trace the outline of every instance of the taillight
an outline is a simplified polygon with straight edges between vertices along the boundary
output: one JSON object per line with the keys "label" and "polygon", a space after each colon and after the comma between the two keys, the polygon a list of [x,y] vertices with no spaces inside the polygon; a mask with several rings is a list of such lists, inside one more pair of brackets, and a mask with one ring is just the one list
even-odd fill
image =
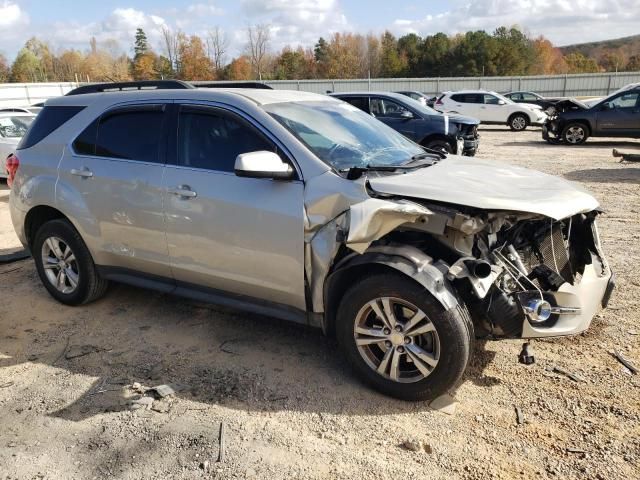
{"label": "taillight", "polygon": [[16,175],[20,164],[19,159],[15,154],[10,154],[6,160],[6,168],[8,175],[7,183],[10,188]]}

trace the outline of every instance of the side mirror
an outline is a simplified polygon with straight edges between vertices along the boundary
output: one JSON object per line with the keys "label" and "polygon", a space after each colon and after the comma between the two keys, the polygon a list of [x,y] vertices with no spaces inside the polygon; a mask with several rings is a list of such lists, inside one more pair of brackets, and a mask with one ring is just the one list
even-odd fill
{"label": "side mirror", "polygon": [[506,105],[506,102],[504,100],[500,99],[499,101],[498,99],[498,105]]}
{"label": "side mirror", "polygon": [[286,180],[294,178],[294,171],[290,165],[284,162],[276,153],[268,151],[257,151],[237,155],[234,170],[236,175],[240,177],[259,178],[268,178],[280,180]]}
{"label": "side mirror", "polygon": [[412,119],[414,118],[414,114],[411,111],[407,110],[403,110],[401,114],[401,118],[406,119]]}

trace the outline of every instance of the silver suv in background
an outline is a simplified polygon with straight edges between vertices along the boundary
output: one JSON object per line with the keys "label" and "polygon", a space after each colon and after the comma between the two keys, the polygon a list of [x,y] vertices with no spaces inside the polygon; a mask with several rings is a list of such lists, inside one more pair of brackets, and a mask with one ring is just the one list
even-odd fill
{"label": "silver suv in background", "polygon": [[429,152],[355,107],[334,98],[302,92],[241,89],[196,89],[177,82],[159,82],[154,90],[119,91],[125,87],[94,86],[82,93],[49,101],[19,145],[10,200],[12,220],[20,240],[31,249],[40,278],[52,297],[67,305],[79,305],[98,299],[113,280],[266,314],[322,328],[326,334],[336,335],[345,357],[365,381],[389,395],[411,400],[433,398],[454,387],[466,369],[476,334],[513,339],[577,334],[588,328],[595,313],[606,304],[613,288],[612,274],[603,255],[596,226],[598,203],[588,192],[561,179],[533,171],[479,160]]}

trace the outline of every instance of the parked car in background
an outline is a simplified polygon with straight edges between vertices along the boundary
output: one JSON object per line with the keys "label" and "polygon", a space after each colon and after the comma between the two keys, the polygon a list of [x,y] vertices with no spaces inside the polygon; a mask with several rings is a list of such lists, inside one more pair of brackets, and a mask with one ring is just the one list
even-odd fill
{"label": "parked car in background", "polygon": [[93,85],[94,92],[49,100],[17,149],[9,207],[17,237],[32,253],[38,276],[51,297],[68,306],[83,305],[104,295],[111,280],[304,323],[336,336],[346,362],[367,382],[384,393],[407,400],[430,400],[454,388],[469,364],[476,334],[496,338],[554,337],[585,332],[597,311],[606,306],[613,287],[612,274],[601,249],[596,222],[600,212],[598,201],[582,188],[560,178],[506,164],[432,153],[353,106],[328,96],[296,91],[245,89],[196,89],[185,83],[157,82],[168,89],[104,92],[109,86]]}
{"label": "parked car in background", "polygon": [[14,153],[19,142],[24,135],[35,117],[33,114],[20,112],[15,113],[5,112],[0,112],[0,178],[7,178],[8,174],[7,169],[7,158]]}
{"label": "parked car in background", "polygon": [[454,92],[444,92],[435,103],[435,108],[439,111],[467,115],[479,119],[482,123],[493,124],[505,124],[515,131],[525,130],[530,125],[541,125],[548,118],[540,106],[531,104],[517,103],[493,91],[473,90]]}
{"label": "parked car in background", "polygon": [[402,94],[386,92],[351,92],[331,94],[335,97],[345,101],[376,118],[419,144],[433,150],[471,156],[475,155],[479,144],[478,129],[479,121],[473,118],[457,115],[444,115]]}
{"label": "parked car in background", "polygon": [[430,99],[431,98],[422,93],[417,91],[398,91],[394,93],[397,93],[409,97],[417,101],[423,105],[424,106],[429,106],[428,103]]}
{"label": "parked car in background", "polygon": [[563,143],[569,145],[581,145],[590,137],[617,137],[640,138],[640,83],[627,85],[609,96],[592,105],[588,105],[575,99],[564,100],[555,105],[555,113],[549,117],[543,127],[542,134],[543,138],[551,143]]}
{"label": "parked car in background", "polygon": [[532,104],[540,106],[543,110],[547,111],[551,107],[563,98],[545,97],[535,92],[519,91],[516,92],[512,92],[506,93],[503,96],[509,99],[516,103],[521,103]]}

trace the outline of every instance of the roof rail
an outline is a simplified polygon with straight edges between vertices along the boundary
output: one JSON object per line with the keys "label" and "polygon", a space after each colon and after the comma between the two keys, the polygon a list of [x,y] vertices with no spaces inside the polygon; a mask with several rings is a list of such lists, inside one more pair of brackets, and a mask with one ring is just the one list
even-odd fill
{"label": "roof rail", "polygon": [[66,94],[68,96],[94,93],[111,92],[115,91],[165,89],[192,89],[196,87],[188,83],[178,80],[151,80],[147,81],[118,82],[106,83],[99,83],[80,86],[72,90]]}
{"label": "roof rail", "polygon": [[208,81],[191,81],[190,84],[198,88],[238,88],[261,89],[273,89],[272,87],[266,84],[261,82],[249,81],[240,81],[232,82],[216,81],[212,82]]}

